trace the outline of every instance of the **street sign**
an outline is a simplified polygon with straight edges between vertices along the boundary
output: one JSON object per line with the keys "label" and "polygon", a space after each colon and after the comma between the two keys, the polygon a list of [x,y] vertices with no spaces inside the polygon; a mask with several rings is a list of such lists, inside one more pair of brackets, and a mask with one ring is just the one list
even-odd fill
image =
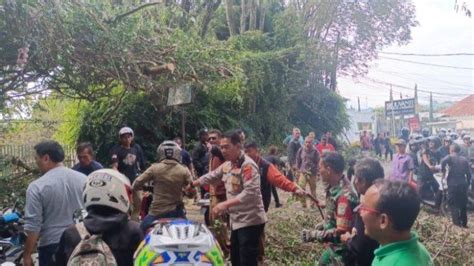
{"label": "street sign", "polygon": [[168,93],[167,106],[173,106],[191,103],[192,101],[192,85],[190,84],[182,84],[175,87],[170,87]]}
{"label": "street sign", "polygon": [[385,111],[386,117],[391,117],[392,115],[392,111],[394,116],[415,114],[415,100],[414,98],[411,98],[407,99],[398,100],[390,101],[386,101],[385,104]]}

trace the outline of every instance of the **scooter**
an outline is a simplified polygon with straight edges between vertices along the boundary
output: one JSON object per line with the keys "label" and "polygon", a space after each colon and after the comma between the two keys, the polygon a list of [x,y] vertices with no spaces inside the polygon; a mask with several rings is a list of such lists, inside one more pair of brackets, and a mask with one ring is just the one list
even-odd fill
{"label": "scooter", "polygon": [[192,221],[184,219],[160,219],[154,223],[145,238],[139,246],[134,256],[134,266],[169,265],[225,265],[224,257],[221,249],[218,243],[210,231],[205,225]]}
{"label": "scooter", "polygon": [[[23,230],[23,221],[20,214],[16,208],[17,203],[15,203],[13,207],[4,209],[0,214],[0,266],[7,266],[22,265],[22,260],[24,249],[24,244],[26,240],[27,236]],[[33,258],[35,266],[38,262]]]}

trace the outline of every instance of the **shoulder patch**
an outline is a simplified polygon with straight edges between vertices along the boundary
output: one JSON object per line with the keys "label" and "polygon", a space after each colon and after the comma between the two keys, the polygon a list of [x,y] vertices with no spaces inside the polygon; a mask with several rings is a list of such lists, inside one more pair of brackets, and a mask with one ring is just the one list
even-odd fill
{"label": "shoulder patch", "polygon": [[243,166],[243,178],[245,182],[252,179],[252,171],[253,173],[252,166],[250,164]]}

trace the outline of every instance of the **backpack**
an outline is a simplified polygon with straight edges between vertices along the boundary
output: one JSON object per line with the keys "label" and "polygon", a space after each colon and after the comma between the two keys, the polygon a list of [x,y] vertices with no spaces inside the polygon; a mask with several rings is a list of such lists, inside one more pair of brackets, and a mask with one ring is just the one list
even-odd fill
{"label": "backpack", "polygon": [[68,261],[67,266],[116,266],[117,263],[112,252],[108,245],[104,242],[101,235],[91,235],[87,230],[83,223],[76,224],[76,228],[81,238],[81,240],[75,248],[72,253]]}

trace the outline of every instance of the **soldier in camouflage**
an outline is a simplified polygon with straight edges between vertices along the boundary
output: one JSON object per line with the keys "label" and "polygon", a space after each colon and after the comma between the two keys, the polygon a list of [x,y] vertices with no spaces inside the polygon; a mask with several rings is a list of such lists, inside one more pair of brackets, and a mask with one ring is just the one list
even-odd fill
{"label": "soldier in camouflage", "polygon": [[340,240],[340,236],[350,231],[353,226],[354,215],[353,210],[359,203],[357,195],[352,189],[349,182],[343,175],[344,165],[344,158],[339,154],[335,152],[327,152],[321,158],[319,166],[322,179],[328,186],[326,190],[326,215],[324,223],[316,226],[316,230],[302,230],[302,239],[304,242],[317,241],[324,243],[326,248],[319,260],[319,265],[344,265],[344,259],[347,254],[347,248]]}

